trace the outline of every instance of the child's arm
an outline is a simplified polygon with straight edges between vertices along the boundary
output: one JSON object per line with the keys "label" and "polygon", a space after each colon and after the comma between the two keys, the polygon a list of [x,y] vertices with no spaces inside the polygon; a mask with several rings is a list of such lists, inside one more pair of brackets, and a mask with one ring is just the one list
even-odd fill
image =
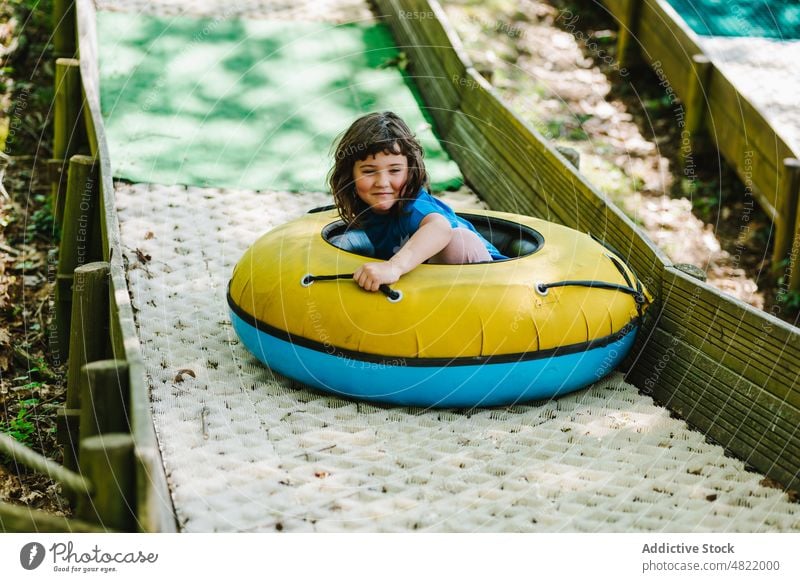
{"label": "child's arm", "polygon": [[354,274],[354,279],[363,289],[376,292],[382,284],[391,284],[397,282],[401,276],[407,273],[445,248],[452,238],[452,228],[448,220],[440,214],[432,213],[424,217],[420,224],[420,228],[414,233],[406,243],[389,261],[366,263],[357,269]]}

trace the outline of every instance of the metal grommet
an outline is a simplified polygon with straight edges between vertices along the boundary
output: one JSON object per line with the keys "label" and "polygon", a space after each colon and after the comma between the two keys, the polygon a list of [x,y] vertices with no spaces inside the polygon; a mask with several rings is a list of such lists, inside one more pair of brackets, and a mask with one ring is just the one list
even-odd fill
{"label": "metal grommet", "polygon": [[311,274],[306,274],[301,278],[300,282],[301,286],[305,287],[309,287],[314,282],[313,275]]}
{"label": "metal grommet", "polygon": [[395,289],[393,289],[394,294],[395,294],[394,298],[391,297],[387,295],[387,300],[392,303],[396,303],[400,302],[403,298],[403,292],[399,290]]}
{"label": "metal grommet", "polygon": [[536,293],[543,297],[548,295],[549,290],[545,285],[545,284],[541,282],[537,282],[534,286]]}

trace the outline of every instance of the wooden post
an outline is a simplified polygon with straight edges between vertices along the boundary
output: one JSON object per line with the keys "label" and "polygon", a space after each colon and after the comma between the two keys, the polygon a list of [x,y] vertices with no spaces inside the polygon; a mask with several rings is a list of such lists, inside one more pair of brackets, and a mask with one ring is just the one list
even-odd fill
{"label": "wooden post", "polygon": [[15,465],[23,465],[61,484],[64,490],[85,495],[91,493],[91,484],[81,476],[20,443],[4,433],[0,432],[0,452],[11,458]]}
{"label": "wooden post", "polygon": [[102,258],[94,256],[95,252],[91,245],[92,231],[99,228],[92,223],[96,221],[96,210],[99,186],[97,167],[94,159],[86,156],[76,155],[70,160],[68,184],[64,198],[62,229],[55,294],[56,304],[56,321],[59,344],[59,351],[63,358],[67,356],[69,349],[69,332],[71,316],[73,273],[76,268],[92,260]]}
{"label": "wooden post", "polygon": [[75,268],[69,355],[67,377],[67,408],[80,408],[79,380],[82,367],[88,363],[103,359],[106,355],[109,341],[108,332],[109,297],[108,292],[109,264],[104,262],[95,262]]}
{"label": "wooden post", "polygon": [[45,511],[3,502],[0,501],[0,532],[7,533],[19,532],[44,533],[102,533],[108,531],[95,524],[60,516],[56,516]]}
{"label": "wooden post", "polygon": [[565,146],[556,146],[555,149],[572,165],[577,169],[579,169],[580,161],[580,152],[573,148]]}
{"label": "wooden post", "polygon": [[75,6],[75,0],[53,0],[52,16],[53,20],[52,24],[53,28],[53,44],[54,52],[56,57],[74,57],[77,52],[76,17]]}
{"label": "wooden post", "polygon": [[[780,207],[778,211],[779,219],[775,221],[775,237],[772,258],[773,265],[777,265],[788,257],[792,260],[790,255],[799,243],[797,239],[800,234],[800,222],[798,222],[798,211],[800,207],[798,200],[800,193],[800,160],[793,158],[785,158],[783,162],[783,169],[779,195]],[[791,278],[800,281],[800,274],[797,274],[799,257],[795,255]]]}
{"label": "wooden post", "polygon": [[79,498],[76,513],[79,519],[99,523],[105,527],[122,531],[136,531],[135,504],[134,440],[130,434],[110,433],[81,439],[80,446],[80,473],[93,484],[93,494]]}
{"label": "wooden post", "polygon": [[638,31],[641,0],[623,0],[623,7],[620,15],[619,28],[616,51],[619,69],[630,67],[633,63],[635,59],[634,44],[632,41],[635,37]]}
{"label": "wooden post", "polygon": [[65,169],[66,161],[86,144],[86,129],[82,117],[83,103],[79,60],[72,58],[57,58],[56,63],[54,80],[55,84],[55,108],[53,122],[53,158],[52,171],[56,173],[52,187],[53,205],[56,218],[60,222],[63,205],[63,193],[65,186]]}
{"label": "wooden post", "polygon": [[689,72],[689,76],[687,92],[684,100],[685,114],[685,121],[684,130],[688,133],[689,141],[685,142],[682,137],[680,153],[682,165],[686,168],[691,163],[696,152],[702,151],[708,145],[703,142],[704,131],[703,127],[707,106],[711,74],[714,65],[705,54],[697,54],[692,57],[692,66]]}
{"label": "wooden post", "polygon": [[69,339],[69,351],[67,373],[67,393],[63,416],[72,418],[68,441],[62,443],[64,450],[64,465],[69,468],[76,468],[77,425],[74,411],[81,408],[79,381],[82,367],[88,363],[104,359],[107,355],[109,339],[108,335],[109,299],[108,279],[109,275],[109,264],[102,262],[86,264],[75,269],[71,321]]}
{"label": "wooden post", "polygon": [[56,433],[57,439],[63,450],[63,463],[64,467],[70,470],[77,470],[77,458],[78,454],[77,445],[79,441],[79,433],[81,410],[74,408],[69,408],[62,406],[56,410]]}
{"label": "wooden post", "polygon": [[686,263],[679,263],[677,264],[672,264],[673,268],[683,272],[690,276],[703,282],[707,282],[707,273],[702,269],[692,264]]}
{"label": "wooden post", "polygon": [[89,363],[83,367],[80,379],[81,399],[80,439],[99,434],[131,432],[128,413],[129,401],[128,368],[124,361],[116,360],[102,360]]}

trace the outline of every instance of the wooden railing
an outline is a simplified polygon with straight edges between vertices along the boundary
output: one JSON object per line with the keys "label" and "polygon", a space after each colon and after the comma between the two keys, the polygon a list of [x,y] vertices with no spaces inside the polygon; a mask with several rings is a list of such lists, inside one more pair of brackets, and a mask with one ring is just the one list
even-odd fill
{"label": "wooden railing", "polygon": [[176,531],[176,523],[152,420],[146,376],[124,271],[109,154],[100,113],[94,6],[92,0],[54,1],[54,44],[56,55],[54,134],[54,160],[49,164],[57,177],[53,185],[55,215],[61,230],[56,293],[56,321],[60,355],[67,358],[67,402],[59,412],[59,440],[65,450],[63,467],[1,435],[0,450],[15,460],[60,482],[74,508],[74,518],[56,517],[41,511],[0,504],[0,525],[4,531]]}
{"label": "wooden railing", "polygon": [[656,297],[628,363],[627,379],[700,429],[711,438],[776,481],[795,489],[800,487],[800,378],[800,330],[726,295],[683,272],[649,241],[646,235],[598,191],[534,129],[518,118],[473,67],[465,50],[436,0],[377,0],[383,22],[392,28],[399,50],[407,53],[409,78],[418,88],[440,139],[461,168],[468,183],[495,209],[533,214],[590,233],[617,248]]}
{"label": "wooden railing", "polygon": [[[800,151],[781,136],[781,130],[773,125],[762,111],[743,95],[723,72],[716,68],[703,50],[701,40],[665,0],[602,0],[608,10],[619,22],[618,53],[623,61],[630,60],[637,51],[683,102],[686,115],[684,157],[691,156],[697,138],[709,138],[742,179],[749,195],[753,196],[773,221],[774,228],[772,260],[775,265],[797,260],[800,249],[800,208],[797,201],[800,196]],[[800,291],[800,266],[786,270],[789,289]]]}

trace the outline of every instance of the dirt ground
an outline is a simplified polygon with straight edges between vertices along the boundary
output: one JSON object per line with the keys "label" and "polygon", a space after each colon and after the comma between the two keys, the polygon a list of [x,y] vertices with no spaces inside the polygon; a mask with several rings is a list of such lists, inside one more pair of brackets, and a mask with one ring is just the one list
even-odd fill
{"label": "dirt ground", "polygon": [[[60,461],[61,453],[55,438],[55,411],[64,398],[62,364],[48,345],[47,332],[52,322],[52,262],[48,262],[48,253],[56,247],[52,215],[48,201],[49,185],[42,173],[46,160],[52,156],[50,145],[50,121],[53,83],[52,52],[47,43],[50,33],[50,0],[32,6],[34,2],[14,1],[0,5],[0,135],[0,150],[4,152],[0,165],[3,188],[0,192],[0,430],[53,460]],[[64,516],[67,509],[66,501],[60,496],[60,487],[48,479],[17,465],[11,457],[0,453],[0,500],[24,505]]]}

